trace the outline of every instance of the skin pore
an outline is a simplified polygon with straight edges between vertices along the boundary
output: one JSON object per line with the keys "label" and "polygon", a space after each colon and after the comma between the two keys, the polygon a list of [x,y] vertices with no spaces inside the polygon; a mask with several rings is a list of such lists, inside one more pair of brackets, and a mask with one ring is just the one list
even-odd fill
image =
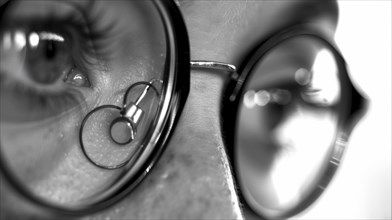
{"label": "skin pore", "polygon": [[[234,179],[232,175],[230,162],[227,158],[224,141],[221,131],[220,103],[228,75],[225,71],[211,70],[201,70],[191,69],[190,93],[173,135],[161,157],[149,174],[135,190],[117,204],[99,213],[84,217],[84,219],[139,219],[143,218],[154,219],[177,219],[181,218],[204,219],[216,218],[221,219],[241,219],[243,215],[234,186]],[[299,24],[307,24],[317,27],[332,37],[337,20],[337,7],[335,1],[200,1],[184,0],[179,2],[179,6],[185,21],[190,41],[191,60],[213,60],[233,64],[238,67],[249,52],[259,43],[271,34],[284,28]],[[33,207],[24,203],[22,199],[10,193],[2,197],[1,211],[6,210],[11,212],[8,216],[12,216],[16,213],[21,216],[47,216],[38,212]],[[21,206],[13,206],[3,202],[4,199],[17,202]],[[117,10],[106,11],[108,17]],[[110,76],[108,82],[101,78],[101,83],[110,83]],[[117,70],[119,74],[126,74],[121,70]],[[123,38],[124,43],[128,42]]]}

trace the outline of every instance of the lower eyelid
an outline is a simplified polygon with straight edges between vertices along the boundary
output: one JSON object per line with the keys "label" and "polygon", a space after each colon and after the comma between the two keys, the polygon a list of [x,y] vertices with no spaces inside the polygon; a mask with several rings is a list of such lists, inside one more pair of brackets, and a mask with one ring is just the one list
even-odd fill
{"label": "lower eyelid", "polygon": [[1,117],[3,122],[21,122],[49,120],[53,118],[57,118],[69,112],[77,109],[81,110],[86,107],[88,97],[91,96],[90,90],[80,89],[73,86],[64,86],[64,90],[53,93],[46,91],[40,91],[18,82],[5,83],[4,76],[0,76],[1,88]]}
{"label": "lower eyelid", "polygon": [[18,123],[16,122],[25,123],[31,121],[37,122],[38,121],[44,121],[60,117],[62,115],[74,109],[82,106],[82,103],[77,95],[70,93],[65,93],[58,96],[51,96],[43,95],[38,93],[30,92],[28,96],[24,92],[16,93],[12,91],[8,92],[2,92],[1,97],[2,98],[1,102],[6,102],[6,105],[2,105],[1,109],[2,121],[7,122]]}

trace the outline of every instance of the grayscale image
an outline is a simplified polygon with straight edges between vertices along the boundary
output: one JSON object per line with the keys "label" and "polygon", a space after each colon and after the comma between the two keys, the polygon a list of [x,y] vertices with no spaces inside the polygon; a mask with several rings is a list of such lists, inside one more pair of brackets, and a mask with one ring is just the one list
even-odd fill
{"label": "grayscale image", "polygon": [[391,14],[392,2],[386,1],[235,0],[0,0],[0,218],[5,220],[24,219],[292,219],[391,219]]}

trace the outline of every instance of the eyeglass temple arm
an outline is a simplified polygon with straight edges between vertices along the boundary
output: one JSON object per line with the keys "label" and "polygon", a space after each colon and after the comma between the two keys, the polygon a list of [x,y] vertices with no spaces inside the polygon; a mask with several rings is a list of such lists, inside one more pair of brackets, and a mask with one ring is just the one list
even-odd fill
{"label": "eyeglass temple arm", "polygon": [[198,60],[191,60],[190,63],[192,68],[204,68],[220,70],[232,72],[236,72],[236,68],[234,65],[221,62],[212,61]]}
{"label": "eyeglass temple arm", "polygon": [[206,69],[211,69],[225,71],[230,73],[231,78],[237,79],[238,78],[237,69],[234,65],[226,63],[214,61],[198,60],[191,60],[190,63],[191,68]]}

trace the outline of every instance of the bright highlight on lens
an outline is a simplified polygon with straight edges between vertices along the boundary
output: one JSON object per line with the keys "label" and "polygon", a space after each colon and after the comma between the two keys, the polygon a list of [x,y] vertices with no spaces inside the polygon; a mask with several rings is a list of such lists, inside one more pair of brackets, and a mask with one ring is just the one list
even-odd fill
{"label": "bright highlight on lens", "polygon": [[324,106],[330,106],[336,104],[340,99],[341,90],[339,81],[338,76],[338,72],[336,62],[332,53],[325,49],[320,51],[317,55],[312,68],[312,74],[313,72],[312,81],[308,84],[309,88],[308,91],[303,94],[302,97],[305,101],[313,103]]}
{"label": "bright highlight on lens", "polygon": [[257,104],[259,106],[264,106],[268,104],[270,102],[271,98],[270,93],[264,90],[262,90],[258,91],[255,95],[254,100],[255,104]]}
{"label": "bright highlight on lens", "polygon": [[40,39],[38,34],[34,32],[32,32],[31,34],[30,32],[29,39],[29,43],[32,48],[36,48],[38,46],[39,42]]}
{"label": "bright highlight on lens", "polygon": [[39,35],[40,39],[43,40],[51,40],[55,41],[64,42],[64,38],[61,36],[57,34],[48,32],[41,32]]}
{"label": "bright highlight on lens", "polygon": [[14,42],[17,50],[22,50],[26,45],[26,37],[24,33],[25,32],[20,31],[16,31],[14,37]]}
{"label": "bright highlight on lens", "polygon": [[247,91],[244,96],[243,103],[247,108],[253,108],[255,105],[255,96],[256,92],[253,90],[249,90],[251,91]]}
{"label": "bright highlight on lens", "polygon": [[[281,121],[277,127],[273,130],[272,134],[274,142],[283,149],[280,155],[276,159],[271,169],[270,173],[272,182],[278,190],[276,192],[276,199],[280,205],[295,203],[301,199],[303,192],[298,190],[303,187],[304,179],[306,184],[311,182],[311,176],[317,175],[317,170],[308,169],[309,164],[317,165],[323,161],[323,155],[326,155],[330,145],[332,144],[335,136],[336,126],[336,119],[333,114],[328,113],[312,112],[310,109],[298,108]],[[316,128],[318,132],[311,132]]]}
{"label": "bright highlight on lens", "polygon": [[271,103],[275,103],[281,105],[285,105],[289,103],[291,101],[292,97],[291,93],[287,90],[283,89],[272,89],[268,90],[260,90],[258,91],[250,90],[245,93],[243,101],[244,106],[250,109],[256,106],[263,107]]}

